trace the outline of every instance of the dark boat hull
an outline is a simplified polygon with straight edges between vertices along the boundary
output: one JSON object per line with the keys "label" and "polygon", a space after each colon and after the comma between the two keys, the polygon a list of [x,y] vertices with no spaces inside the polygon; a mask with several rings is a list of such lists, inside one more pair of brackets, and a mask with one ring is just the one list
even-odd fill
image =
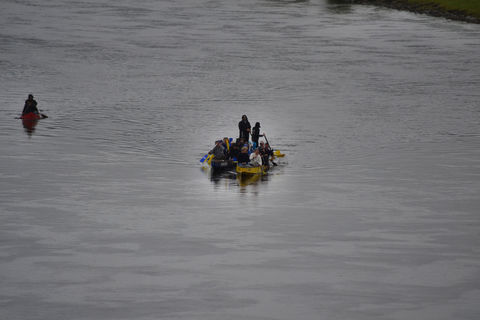
{"label": "dark boat hull", "polygon": [[210,164],[213,172],[221,172],[229,170],[235,169],[237,162],[232,160],[214,160],[216,159],[212,160]]}

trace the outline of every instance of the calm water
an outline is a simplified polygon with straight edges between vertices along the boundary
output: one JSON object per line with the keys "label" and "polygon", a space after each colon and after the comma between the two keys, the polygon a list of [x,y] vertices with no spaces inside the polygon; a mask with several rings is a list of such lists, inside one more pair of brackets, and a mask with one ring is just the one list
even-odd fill
{"label": "calm water", "polygon": [[[0,12],[0,319],[205,319],[280,320],[303,319],[477,319],[480,312],[480,91],[480,26],[367,6],[351,6],[332,1],[233,1],[156,0],[44,1],[2,0]],[[259,121],[273,146],[288,155],[264,180],[245,186],[228,177],[213,178],[201,169],[198,161],[219,137],[237,135],[237,122],[246,113],[252,123]],[[33,93],[48,119],[40,121],[32,133],[23,128],[18,116],[28,93]]]}

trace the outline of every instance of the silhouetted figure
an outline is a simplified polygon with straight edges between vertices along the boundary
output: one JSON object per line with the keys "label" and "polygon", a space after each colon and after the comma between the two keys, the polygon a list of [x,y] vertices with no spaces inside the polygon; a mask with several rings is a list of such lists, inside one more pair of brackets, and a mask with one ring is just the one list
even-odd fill
{"label": "silhouetted figure", "polygon": [[24,109],[23,107],[22,115],[29,114],[27,113],[32,113],[39,114],[39,110],[37,108],[37,103],[34,99],[33,95],[29,93],[28,98],[25,102]]}
{"label": "silhouetted figure", "polygon": [[261,135],[260,132],[260,123],[258,122],[257,121],[255,125],[252,129],[251,133],[252,137],[252,141],[254,144],[255,149],[257,146],[258,148],[258,143],[259,137],[263,137],[265,135]]}
{"label": "silhouetted figure", "polygon": [[251,130],[251,126],[246,115],[242,115],[242,119],[239,123],[238,125],[239,127],[239,138],[241,138],[245,140],[247,143],[249,140],[249,134]]}
{"label": "silhouetted figure", "polygon": [[241,152],[238,157],[238,163],[243,163],[245,164],[250,162],[250,158],[248,152],[248,147],[242,147]]}

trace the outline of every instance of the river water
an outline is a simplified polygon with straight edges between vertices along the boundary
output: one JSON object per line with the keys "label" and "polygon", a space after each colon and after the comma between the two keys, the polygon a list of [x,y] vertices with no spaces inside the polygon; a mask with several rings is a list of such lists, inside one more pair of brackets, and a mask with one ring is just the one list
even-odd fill
{"label": "river water", "polygon": [[[480,312],[480,93],[480,26],[370,6],[350,6],[347,1],[201,0],[158,1],[106,0],[65,1],[2,0],[0,8],[0,319],[210,319],[274,320],[309,319],[477,319]],[[228,175],[216,177],[201,169],[199,160],[218,138],[238,135],[237,124],[244,113],[252,123],[259,122],[273,147],[286,154],[268,176],[247,186]],[[17,118],[28,93],[34,93],[42,112],[50,116],[28,131]]]}

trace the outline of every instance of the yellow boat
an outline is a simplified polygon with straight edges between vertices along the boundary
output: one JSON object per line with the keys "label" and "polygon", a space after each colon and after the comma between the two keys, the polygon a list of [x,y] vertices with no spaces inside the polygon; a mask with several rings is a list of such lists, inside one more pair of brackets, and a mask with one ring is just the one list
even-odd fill
{"label": "yellow boat", "polygon": [[282,154],[279,150],[275,150],[274,152],[274,156],[277,157],[285,157],[285,154]]}
{"label": "yellow boat", "polygon": [[251,166],[247,164],[237,164],[236,170],[237,174],[237,178],[239,182],[240,186],[246,186],[253,183],[257,182],[263,175],[267,173],[268,169],[268,167],[264,166]]}
{"label": "yellow boat", "polygon": [[253,166],[241,164],[237,164],[236,171],[239,176],[246,176],[261,175],[266,174],[267,170],[268,172],[268,167],[264,166]]}

